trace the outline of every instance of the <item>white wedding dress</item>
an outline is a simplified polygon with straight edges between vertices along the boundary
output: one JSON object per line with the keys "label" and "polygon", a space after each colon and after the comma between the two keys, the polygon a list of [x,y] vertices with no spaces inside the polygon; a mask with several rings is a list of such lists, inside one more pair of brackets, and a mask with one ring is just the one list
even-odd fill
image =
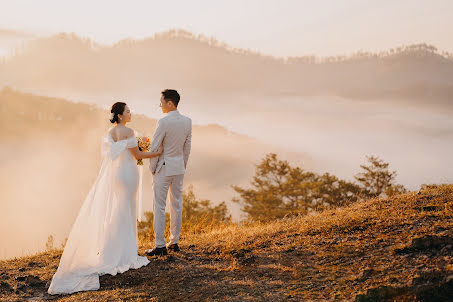
{"label": "white wedding dress", "polygon": [[115,275],[126,271],[131,268],[136,269],[148,264],[150,260],[137,254],[136,201],[136,196],[139,179],[139,175],[135,159],[128,149],[137,146],[137,140],[135,136],[115,142],[109,132],[106,137],[103,137],[102,148],[103,161],[97,178],[81,207],[80,211],[69,234],[59,265],[48,290],[48,294],[59,294],[100,289],[99,276],[106,274]]}

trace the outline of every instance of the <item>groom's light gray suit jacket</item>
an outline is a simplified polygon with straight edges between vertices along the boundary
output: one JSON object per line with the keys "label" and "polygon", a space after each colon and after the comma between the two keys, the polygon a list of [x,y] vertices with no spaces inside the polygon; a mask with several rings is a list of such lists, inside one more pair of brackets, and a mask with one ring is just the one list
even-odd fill
{"label": "groom's light gray suit jacket", "polygon": [[192,120],[175,110],[168,113],[167,116],[159,120],[151,145],[151,152],[156,152],[162,143],[164,150],[163,154],[150,160],[150,169],[152,174],[158,173],[165,162],[165,172],[166,176],[185,174],[185,170],[188,160],[191,148],[192,126]]}

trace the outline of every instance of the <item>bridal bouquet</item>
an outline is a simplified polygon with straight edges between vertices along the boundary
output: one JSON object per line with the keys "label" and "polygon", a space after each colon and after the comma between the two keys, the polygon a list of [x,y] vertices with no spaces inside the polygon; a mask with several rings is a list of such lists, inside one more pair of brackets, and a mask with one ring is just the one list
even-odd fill
{"label": "bridal bouquet", "polygon": [[[151,142],[149,137],[137,137],[138,145],[140,151],[150,151],[150,148]],[[137,161],[137,165],[143,165],[143,163],[142,159],[138,159]]]}

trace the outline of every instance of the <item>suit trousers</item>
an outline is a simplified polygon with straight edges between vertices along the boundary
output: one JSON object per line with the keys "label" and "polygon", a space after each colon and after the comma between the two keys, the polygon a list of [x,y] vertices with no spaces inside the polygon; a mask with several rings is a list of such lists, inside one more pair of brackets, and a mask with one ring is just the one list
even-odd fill
{"label": "suit trousers", "polygon": [[166,246],[165,235],[165,214],[167,195],[170,189],[170,244],[177,244],[181,233],[182,219],[182,198],[184,174],[170,176],[166,176],[165,173],[166,166],[164,164],[159,172],[153,176],[154,202],[153,208],[154,212],[154,219],[153,224],[155,236],[155,247],[162,247]]}

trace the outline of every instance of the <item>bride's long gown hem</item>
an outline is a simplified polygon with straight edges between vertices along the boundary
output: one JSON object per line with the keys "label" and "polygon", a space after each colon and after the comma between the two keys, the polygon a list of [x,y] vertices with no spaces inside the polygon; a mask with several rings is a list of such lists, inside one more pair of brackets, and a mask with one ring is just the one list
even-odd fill
{"label": "bride's long gown hem", "polygon": [[136,161],[128,149],[138,145],[135,136],[115,142],[109,133],[103,140],[102,149],[103,161],[97,178],[86,198],[74,223],[65,246],[58,268],[52,279],[48,292],[50,294],[67,294],[82,291],[95,290],[100,289],[99,276],[107,274],[114,275],[145,266],[150,262],[146,257],[137,255],[136,200],[136,196],[139,179]]}

